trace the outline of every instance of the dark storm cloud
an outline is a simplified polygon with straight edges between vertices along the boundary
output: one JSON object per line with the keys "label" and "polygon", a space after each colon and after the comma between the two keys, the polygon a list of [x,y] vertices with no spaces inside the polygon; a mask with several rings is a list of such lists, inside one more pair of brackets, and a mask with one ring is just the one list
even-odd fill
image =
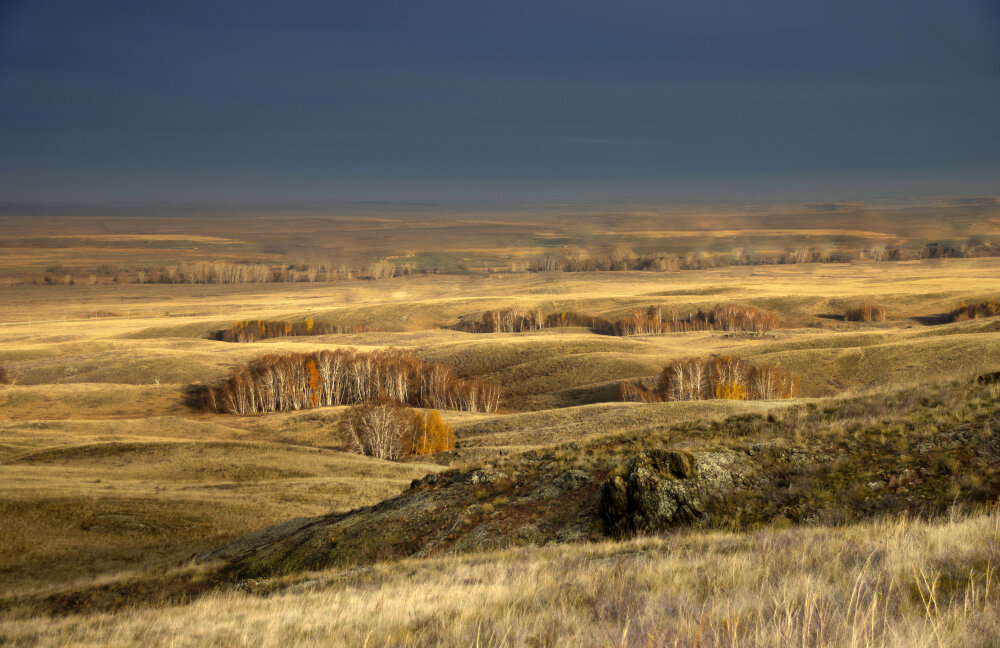
{"label": "dark storm cloud", "polygon": [[887,193],[996,193],[1000,167],[1000,12],[988,1],[693,2],[297,2],[61,2],[37,0],[4,4],[0,16],[0,196],[9,200],[174,200],[432,198],[687,199],[744,195],[774,198]]}

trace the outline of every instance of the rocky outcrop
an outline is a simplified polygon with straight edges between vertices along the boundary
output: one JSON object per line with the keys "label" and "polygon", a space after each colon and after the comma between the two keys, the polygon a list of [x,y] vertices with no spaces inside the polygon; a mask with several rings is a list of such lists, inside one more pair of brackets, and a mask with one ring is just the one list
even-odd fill
{"label": "rocky outcrop", "polygon": [[398,496],[366,508],[314,518],[295,520],[268,528],[196,556],[195,562],[223,561],[228,575],[238,578],[256,578],[335,567],[358,567],[380,561],[413,556],[419,557],[511,547],[529,543],[570,542],[588,539],[596,517],[599,483],[593,473],[576,469],[567,470],[548,458],[525,458],[501,470],[493,466],[432,474],[412,482],[410,488]]}
{"label": "rocky outcrop", "polygon": [[676,450],[654,449],[641,452],[611,472],[602,486],[600,508],[607,532],[615,537],[637,533],[661,531],[674,526],[691,523],[704,519],[709,515],[714,504],[722,500],[735,489],[743,486],[751,469],[747,456],[732,451],[693,453]]}

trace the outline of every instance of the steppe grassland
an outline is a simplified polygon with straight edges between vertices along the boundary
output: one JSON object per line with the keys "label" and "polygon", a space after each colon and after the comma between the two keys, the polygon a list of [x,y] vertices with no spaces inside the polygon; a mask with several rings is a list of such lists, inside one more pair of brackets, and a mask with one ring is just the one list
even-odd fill
{"label": "steppe grassland", "polygon": [[994,512],[929,523],[905,519],[843,527],[771,529],[746,534],[682,533],[663,539],[528,548],[437,559],[409,560],[366,568],[305,574],[267,585],[269,596],[236,592],[212,594],[187,605],[57,618],[0,620],[0,637],[25,645],[198,646],[636,646],[729,647],[733,646],[990,647],[1000,632],[1000,577],[1000,521]]}
{"label": "steppe grassland", "polygon": [[[723,352],[780,363],[802,373],[805,397],[831,396],[842,391],[967,376],[995,368],[1000,349],[993,321],[930,326],[909,316],[933,318],[964,300],[994,297],[1000,290],[1000,262],[990,259],[862,265],[764,266],[666,274],[645,272],[498,275],[493,277],[419,276],[382,281],[243,286],[131,285],[0,287],[4,320],[0,330],[0,363],[10,368],[18,384],[0,387],[0,480],[6,528],[0,549],[5,592],[54,588],[103,574],[161,567],[270,523],[377,503],[441,464],[379,462],[346,454],[334,434],[339,408],[244,418],[195,414],[182,404],[184,385],[223,377],[230,367],[265,352],[310,350],[338,346],[399,346],[501,383],[511,394],[511,411],[495,415],[444,413],[457,427],[462,456],[441,458],[442,463],[468,462],[496,451],[543,446],[640,426],[780,407],[781,403],[702,402],[647,405],[612,403],[619,379],[653,378],[664,361]],[[550,330],[530,334],[476,335],[435,328],[488,308],[518,306],[619,316],[653,303],[681,311],[738,300],[778,311],[793,325],[760,341],[707,332],[619,339],[580,329]],[[236,344],[208,340],[211,332],[244,318],[304,318],[309,316],[386,331]],[[886,304],[893,317],[884,325],[846,324],[833,317],[862,299]]]}

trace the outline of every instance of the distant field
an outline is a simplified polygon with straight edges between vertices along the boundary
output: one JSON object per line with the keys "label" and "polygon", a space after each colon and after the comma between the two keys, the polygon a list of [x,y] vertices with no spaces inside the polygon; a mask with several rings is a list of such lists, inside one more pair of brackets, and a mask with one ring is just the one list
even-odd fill
{"label": "distant field", "polygon": [[[112,219],[98,232],[89,219],[12,221],[0,236],[0,276],[40,277],[53,263],[80,270],[100,263],[137,264],[214,260],[284,263],[300,259],[391,256],[454,268],[456,274],[422,274],[378,280],[220,285],[111,283],[63,285],[0,284],[0,362],[13,381],[0,387],[0,599],[0,610],[106,609],[160,595],[140,593],[142,582],[172,601],[179,595],[159,578],[186,580],[191,557],[272,524],[377,505],[430,473],[524,459],[559,466],[576,447],[591,453],[608,443],[641,445],[642,437],[738,416],[780,417],[792,405],[823,407],[848,394],[914,389],[1000,370],[1000,320],[991,317],[947,324],[944,315],[959,305],[1000,297],[1000,258],[743,266],[664,272],[482,272],[492,264],[572,249],[717,250],[745,244],[773,247],[844,245],[996,234],[1000,221],[980,217],[995,205],[979,204],[922,206],[901,230],[897,207],[868,205],[706,212],[696,228],[680,212],[588,213],[577,218],[553,208],[539,226],[532,214],[420,216],[414,222],[379,216],[292,219],[289,231],[275,234],[265,219],[214,221],[211,227],[169,217],[149,222],[140,233],[136,219]],[[197,413],[184,403],[188,385],[218,381],[234,367],[265,353],[392,347],[502,385],[507,395],[500,413],[441,412],[458,433],[458,450],[417,461],[385,462],[348,453],[336,431],[343,407],[242,417]],[[730,302],[775,311],[785,325],[759,336],[713,331],[618,337],[579,327],[499,334],[464,332],[450,328],[461,318],[478,318],[484,311],[514,307],[616,319],[653,305],[680,316]],[[622,379],[653,385],[662,366],[672,360],[723,354],[791,369],[802,376],[801,395],[792,401],[617,402]],[[216,332],[244,319],[303,321],[309,319],[364,333],[287,337],[244,343],[218,342]],[[612,560],[626,545],[531,557],[538,574],[567,562]],[[0,618],[0,643],[35,638],[40,626]],[[843,314],[867,301],[887,310],[887,321],[876,324],[844,321]],[[484,567],[454,566],[480,579],[503,569],[509,556],[490,553]],[[547,622],[572,634],[584,625],[572,616],[531,620],[531,637]],[[462,589],[438,580],[436,562],[418,580],[451,596]],[[967,531],[878,527],[880,534],[963,534]],[[506,622],[478,618],[492,638],[484,645],[499,645]],[[503,505],[504,496],[452,504],[458,511]],[[436,630],[443,643],[466,635],[466,621]],[[412,632],[409,622],[391,622],[383,641]],[[80,628],[96,641],[120,640],[81,621]],[[715,552],[733,541],[720,536],[698,551]],[[812,535],[785,535],[775,542],[812,543]],[[621,636],[626,619],[616,617],[604,626]],[[956,210],[948,226],[935,218],[939,208]],[[212,598],[204,606],[229,606],[232,600]],[[399,586],[414,576],[386,573]],[[592,584],[574,581],[568,585],[583,593]]]}
{"label": "distant field", "polygon": [[1000,239],[1000,206],[995,198],[934,201],[667,207],[654,205],[587,207],[554,205],[527,208],[514,206],[489,210],[442,206],[348,207],[321,213],[271,215],[258,213],[136,217],[125,214],[94,216],[5,215],[0,232],[0,281],[43,280],[47,267],[76,274],[83,279],[101,264],[128,267],[174,265],[185,262],[218,261],[287,264],[320,263],[358,267],[381,257],[412,266],[418,271],[475,272],[507,270],[549,256],[604,255],[622,247],[638,253],[729,254],[737,249],[764,254],[809,248],[830,251],[902,245],[918,248],[930,242],[963,244],[971,239],[992,240]]}

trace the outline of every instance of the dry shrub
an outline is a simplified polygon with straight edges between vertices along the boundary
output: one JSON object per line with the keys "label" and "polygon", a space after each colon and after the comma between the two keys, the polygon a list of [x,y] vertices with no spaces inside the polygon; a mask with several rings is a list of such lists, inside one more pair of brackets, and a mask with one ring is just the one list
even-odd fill
{"label": "dry shrub", "polygon": [[957,308],[949,313],[948,319],[952,322],[956,322],[986,317],[992,317],[1000,315],[1000,301],[994,299],[988,301],[976,303],[968,305],[964,302]]}
{"label": "dry shrub", "polygon": [[845,321],[851,321],[871,323],[879,323],[887,321],[887,309],[880,305],[868,302],[870,303],[864,303],[857,307],[846,311],[844,317]]}
{"label": "dry shrub", "polygon": [[391,278],[397,276],[397,268],[395,264],[389,261],[383,259],[370,263],[365,270],[365,274],[368,278],[373,280]]}
{"label": "dry shrub", "polygon": [[14,381],[5,366],[0,366],[0,384],[10,384]]}
{"label": "dry shrub", "polygon": [[656,393],[660,399],[669,401],[718,399],[741,400],[767,400],[793,398],[799,389],[800,378],[789,370],[770,364],[754,365],[743,360],[726,355],[706,360],[697,358],[674,361],[665,366],[662,372]]}
{"label": "dry shrub", "polygon": [[458,378],[451,367],[435,363],[427,363],[406,351],[391,349],[363,352],[352,349],[339,349],[306,353],[268,354],[252,360],[248,365],[236,367],[226,379],[217,385],[200,388],[195,403],[206,411],[241,415],[281,411],[292,411],[321,406],[380,403],[481,412],[494,412],[499,406],[503,391],[496,385],[476,378],[468,379]]}
{"label": "dry shrub", "polygon": [[620,384],[620,400],[624,402],[635,402],[646,403],[659,402],[661,399],[655,391],[646,388],[640,384],[623,380]]}
{"label": "dry shrub", "polygon": [[157,282],[205,284],[269,283],[275,280],[275,275],[270,266],[262,264],[228,263],[215,262],[183,263],[175,270],[171,269],[166,279],[161,278]]}

